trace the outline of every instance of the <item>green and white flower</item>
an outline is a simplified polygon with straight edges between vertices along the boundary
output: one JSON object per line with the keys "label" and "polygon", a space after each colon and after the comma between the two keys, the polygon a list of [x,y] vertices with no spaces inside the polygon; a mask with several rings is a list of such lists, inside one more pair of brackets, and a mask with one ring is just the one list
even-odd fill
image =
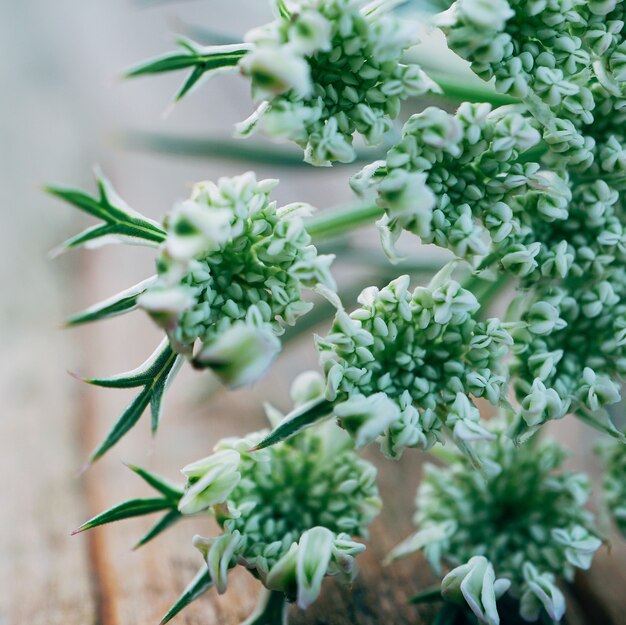
{"label": "green and white flower", "polygon": [[158,278],[138,299],[138,305],[148,311],[158,324],[163,327],[176,351],[189,356],[196,367],[210,367],[231,386],[249,383],[260,376],[281,348],[278,338],[286,325],[292,325],[313,306],[302,298],[302,289],[320,284],[334,290],[334,283],[329,271],[332,256],[318,255],[302,220],[311,214],[312,208],[304,204],[292,204],[279,208],[268,196],[278,182],[274,180],[257,181],[252,172],[233,178],[222,178],[217,183],[203,182],[195,185],[191,198],[177,207],[165,221],[166,236],[157,262]]}
{"label": "green and white flower", "polygon": [[412,27],[391,13],[397,0],[295,0],[289,3],[278,2],[275,21],[247,32],[245,43],[221,46],[202,46],[187,39],[179,40],[182,50],[147,61],[130,70],[129,77],[191,68],[191,73],[176,97],[181,99],[203,76],[238,70],[250,80],[252,96],[258,107],[248,119],[236,126],[239,136],[247,136],[259,128],[274,139],[292,141],[304,149],[305,162],[318,166],[328,166],[335,162],[351,162],[357,156],[352,142],[357,134],[370,146],[380,144],[398,116],[401,102],[407,98],[441,90],[415,63],[402,63],[404,53],[417,43]]}
{"label": "green and white flower", "polygon": [[561,467],[566,456],[565,450],[554,442],[534,440],[521,447],[515,447],[503,431],[504,423],[500,422],[494,430],[498,436],[497,443],[478,443],[477,450],[490,474],[487,480],[472,470],[466,457],[454,450],[440,455],[445,466],[426,465],[422,484],[418,487],[415,522],[419,530],[393,550],[390,558],[398,558],[418,550],[423,552],[436,574],[441,575],[443,566],[453,568],[442,583],[443,599],[465,603],[482,623],[497,625],[499,621],[496,601],[510,584],[509,594],[519,601],[519,612],[525,620],[535,621],[543,611],[554,621],[559,621],[565,612],[565,600],[555,581],[560,578],[571,581],[576,569],[589,569],[594,552],[601,546],[591,513],[584,508],[589,496],[589,481],[586,475],[562,471]]}
{"label": "green and white flower", "polygon": [[368,166],[352,180],[352,187],[361,194],[373,187],[377,192],[377,201],[386,214],[378,223],[387,256],[395,258],[394,243],[404,229],[416,234],[426,243],[434,243],[475,264],[486,256],[492,261],[499,261],[500,269],[524,278],[540,267],[541,256],[549,257],[550,247],[544,250],[540,242],[541,226],[546,230],[553,221],[566,221],[571,193],[566,179],[527,159],[525,154],[539,143],[540,135],[531,121],[513,107],[502,107],[492,111],[490,105],[463,103],[454,115],[432,106],[411,117],[405,125],[401,141],[388,151],[386,160]]}
{"label": "green and white flower", "polygon": [[[368,524],[378,515],[382,505],[376,484],[376,467],[358,456],[348,435],[330,421],[320,427],[306,431],[288,441],[264,450],[254,451],[255,446],[267,435],[267,431],[259,431],[240,438],[227,438],[218,442],[212,454],[182,468],[187,483],[181,487],[137,467],[130,467],[161,494],[157,498],[127,501],[103,513],[81,526],[77,532],[122,519],[165,510],[165,515],[138,544],[144,544],[186,516],[213,516],[221,532],[208,538],[197,536],[192,540],[207,563],[162,620],[166,623],[191,602],[214,586],[220,594],[227,590],[229,570],[238,565],[243,566],[268,589],[258,609],[246,624],[286,623],[286,600],[306,609],[318,598],[324,577],[333,576],[348,584],[357,576],[355,557],[366,548],[357,538],[368,539]],[[297,406],[317,399],[323,390],[323,378],[318,374],[308,371],[294,380],[292,391]],[[282,416],[274,407],[266,406],[268,419],[275,424]]]}
{"label": "green and white flower", "polygon": [[429,449],[449,436],[472,456],[468,443],[494,437],[482,426],[474,398],[480,397],[497,406],[504,400],[507,378],[501,363],[512,343],[511,336],[497,319],[478,321],[476,315],[480,307],[474,295],[446,276],[450,269],[444,269],[428,286],[409,291],[409,276],[402,276],[380,290],[374,287],[364,290],[358,300],[361,306],[351,313],[339,309],[329,335],[316,341],[326,379],[325,396],[342,426],[352,435],[359,446],[379,438],[384,454],[397,458],[406,447]]}
{"label": "green and white flower", "polygon": [[163,227],[129,208],[105,179],[98,177],[100,197],[93,198],[78,190],[54,188],[50,192],[103,221],[66,242],[65,248],[116,242],[139,244],[158,248],[157,275],[69,319],[70,324],[75,325],[126,313],[138,308],[144,309],[165,332],[167,336],[151,357],[137,369],[112,377],[86,380],[95,385],[118,388],[142,388],[91,458],[99,458],[133,426],[147,407],[151,406],[153,431],[158,428],[163,396],[185,358],[196,368],[209,368],[226,384],[232,387],[253,383],[263,375],[281,349],[280,335],[314,306],[303,298],[303,289],[320,287],[331,293],[335,287],[330,268],[334,255],[319,255],[306,229],[304,220],[314,209],[307,204],[295,203],[280,207],[269,197],[278,180],[257,180],[253,172],[243,175],[195,184],[191,198],[177,205],[165,219]]}
{"label": "green and white flower", "polygon": [[305,161],[318,166],[354,160],[353,136],[358,133],[369,146],[379,144],[398,115],[401,101],[409,97],[440,90],[415,63],[406,65],[401,62],[404,52],[417,42],[408,26],[393,16],[384,2],[373,8],[372,3],[362,0],[299,0],[268,25],[250,32],[246,38],[254,47],[240,62],[241,71],[251,79],[253,97],[259,104],[259,110],[239,128],[245,134],[258,126],[274,138],[292,140],[305,150]]}
{"label": "green and white flower", "polygon": [[548,420],[561,418],[570,412],[597,428],[624,441],[624,436],[611,423],[606,408],[620,400],[620,383],[626,377],[626,274],[621,266],[604,280],[589,283],[582,280],[574,287],[548,285],[536,288],[529,294],[522,294],[511,306],[510,315],[519,317],[524,324],[514,331],[516,357],[511,366],[515,389],[522,408],[521,415],[528,429],[532,430]]}
{"label": "green and white flower", "polygon": [[[354,557],[366,547],[352,537],[367,537],[367,527],[382,506],[375,483],[376,471],[372,464],[358,458],[347,435],[329,422],[314,430],[309,430],[282,444],[260,451],[250,452],[268,433],[258,432],[241,439],[225,439],[217,444],[214,454],[183,469],[188,481],[178,507],[183,514],[205,511],[213,514],[222,528],[222,534],[212,538],[195,537],[194,542],[206,559],[210,576],[219,592],[226,591],[228,571],[237,564],[244,566],[270,590],[282,594],[305,610],[319,595],[323,578],[329,574],[350,582],[356,574]],[[294,389],[296,395],[301,388],[303,380],[299,380]],[[277,413],[272,408],[271,415],[275,420]]]}
{"label": "green and white flower", "polygon": [[603,174],[614,175],[613,164],[619,169],[622,180],[624,175],[624,158],[607,155],[623,154],[626,94],[626,76],[623,70],[626,46],[624,36],[625,6],[620,0],[586,2],[577,0],[551,1],[499,0],[495,3],[472,0],[457,0],[450,9],[435,18],[446,34],[451,49],[470,62],[473,70],[485,80],[494,79],[497,90],[521,99],[542,127],[544,139],[551,149],[553,160],[567,163],[597,176]]}

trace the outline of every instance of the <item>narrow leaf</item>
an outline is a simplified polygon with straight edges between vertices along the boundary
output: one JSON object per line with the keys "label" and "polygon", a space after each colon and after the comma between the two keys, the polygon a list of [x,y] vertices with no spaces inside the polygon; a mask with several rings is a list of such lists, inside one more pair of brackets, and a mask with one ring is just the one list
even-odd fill
{"label": "narrow leaf", "polygon": [[[154,151],[165,154],[180,155],[195,158],[215,158],[249,162],[251,161],[288,167],[310,167],[303,159],[302,150],[294,147],[278,145],[259,141],[245,142],[230,138],[218,138],[178,135],[130,130],[125,132],[120,136],[120,140],[127,149]],[[384,151],[369,148],[357,151],[356,162],[367,162],[385,155]]]}
{"label": "narrow leaf", "polygon": [[151,412],[151,429],[153,434],[157,432],[162,413],[163,397],[165,393],[178,373],[183,362],[182,356],[177,356],[168,372],[163,376],[159,380],[155,385],[150,404]]}
{"label": "narrow leaf", "polygon": [[161,533],[170,527],[182,518],[182,514],[175,509],[167,513],[137,542],[133,548],[135,550],[146,544]]}
{"label": "narrow leaf", "polygon": [[104,244],[114,242],[140,243],[152,246],[159,244],[165,239],[165,232],[157,223],[143,216],[129,207],[117,194],[110,183],[97,172],[96,177],[99,193],[99,198],[92,197],[80,190],[54,186],[45,187],[47,192],[94,217],[105,222],[94,226],[67,240],[56,252],[85,245]]}
{"label": "narrow leaf", "polygon": [[174,100],[178,101],[182,99],[196,84],[202,77],[205,72],[202,66],[196,66],[176,95]]}
{"label": "narrow leaf", "polygon": [[166,339],[146,363],[133,372],[112,378],[86,381],[103,386],[122,388],[134,387],[143,385],[143,389],[127,407],[102,442],[92,454],[89,462],[94,462],[98,459],[119,441],[138,421],[148,406],[154,401],[160,410],[161,396],[166,387],[171,381],[170,373],[178,371],[177,363],[181,362],[182,358],[173,352]]}
{"label": "narrow leaf", "polygon": [[295,409],[285,417],[281,423],[264,439],[255,447],[251,451],[256,451],[270,446],[285,440],[296,434],[304,429],[325,418],[331,413],[333,404],[325,399],[319,399],[308,403]]}
{"label": "narrow leaf", "polygon": [[168,499],[177,504],[181,497],[183,492],[183,488],[164,478],[143,468],[133,465],[126,465],[135,473],[156,490],[162,494]]}
{"label": "narrow leaf", "polygon": [[106,378],[88,378],[83,381],[93,385],[109,388],[132,388],[144,386],[152,381],[170,362],[174,355],[174,353],[167,339],[164,339],[150,357],[140,366],[130,371]]}
{"label": "narrow leaf", "polygon": [[72,535],[106,524],[121,520],[150,514],[164,510],[171,509],[173,505],[171,501],[163,498],[153,498],[151,499],[135,499],[127,501],[117,505],[94,517],[73,531]]}
{"label": "narrow leaf", "polygon": [[210,574],[206,566],[203,567],[185,589],[179,598],[168,611],[161,621],[160,625],[164,625],[177,615],[184,608],[209,590],[213,584]]}
{"label": "narrow leaf", "polygon": [[420,593],[410,598],[409,603],[414,604],[419,604],[435,602],[444,600],[441,594],[441,586],[435,586]]}
{"label": "narrow leaf", "polygon": [[67,318],[65,322],[67,326],[74,326],[120,315],[134,310],[137,306],[137,297],[147,289],[149,285],[155,281],[156,277],[153,276],[105,300]]}
{"label": "narrow leaf", "polygon": [[240,61],[251,48],[248,44],[242,43],[213,46],[202,46],[188,39],[180,38],[178,43],[182,50],[177,52],[168,53],[139,64],[126,72],[126,77],[135,77],[145,75],[177,71],[190,68],[194,69],[176,96],[176,100],[181,99],[200,79],[205,74],[219,70],[234,70]]}
{"label": "narrow leaf", "polygon": [[149,403],[151,395],[150,386],[145,386],[141,392],[127,407],[106,436],[103,442],[95,449],[90,458],[89,462],[92,463],[99,459],[123,437],[139,420]]}

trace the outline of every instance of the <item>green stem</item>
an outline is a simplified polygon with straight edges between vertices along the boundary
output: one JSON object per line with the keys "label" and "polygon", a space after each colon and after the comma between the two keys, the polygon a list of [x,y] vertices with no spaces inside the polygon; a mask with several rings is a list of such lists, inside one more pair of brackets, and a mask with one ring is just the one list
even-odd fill
{"label": "green stem", "polygon": [[432,602],[439,601],[443,601],[441,593],[441,587],[437,585],[420,593],[409,600],[409,603],[414,604],[419,604]]}
{"label": "green stem", "polygon": [[307,221],[306,226],[308,232],[315,239],[327,238],[340,235],[362,226],[370,224],[374,220],[382,216],[385,210],[374,204],[356,204],[329,210]]}
{"label": "green stem", "polygon": [[499,93],[492,89],[485,82],[485,88],[478,84],[474,84],[466,82],[462,78],[443,73],[436,70],[426,69],[427,74],[440,86],[445,96],[461,101],[478,102],[487,102],[497,106],[511,104],[519,102],[519,100],[507,95]]}
{"label": "green stem", "polygon": [[282,592],[264,590],[260,598],[256,610],[240,625],[287,625],[287,604],[284,596]]}

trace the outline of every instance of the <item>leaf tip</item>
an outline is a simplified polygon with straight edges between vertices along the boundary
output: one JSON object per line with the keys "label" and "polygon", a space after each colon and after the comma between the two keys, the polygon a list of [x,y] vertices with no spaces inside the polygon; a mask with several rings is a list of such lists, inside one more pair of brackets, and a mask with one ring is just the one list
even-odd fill
{"label": "leaf tip", "polygon": [[80,534],[90,528],[85,524],[84,524],[74,529],[70,534],[70,536],[74,536]]}

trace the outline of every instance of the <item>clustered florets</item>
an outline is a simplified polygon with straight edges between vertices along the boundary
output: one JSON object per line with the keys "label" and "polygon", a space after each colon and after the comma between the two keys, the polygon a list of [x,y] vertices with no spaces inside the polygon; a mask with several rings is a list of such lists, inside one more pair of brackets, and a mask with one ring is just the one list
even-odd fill
{"label": "clustered florets", "polygon": [[[615,129],[624,121],[624,86],[626,82],[626,42],[623,37],[625,7],[621,0],[598,1],[578,0],[498,0],[494,2],[482,0],[459,0],[439,19],[451,48],[471,62],[473,70],[484,79],[495,78],[496,89],[522,99],[544,128],[544,137],[554,150],[572,164],[586,168],[604,152],[608,149],[612,141],[610,133],[598,131],[607,127],[602,118],[608,115]],[[600,139],[603,144],[594,153],[596,139]],[[593,123],[596,129],[588,132],[584,127]],[[606,163],[599,162],[601,169],[607,170]]]}
{"label": "clustered florets", "polygon": [[[516,391],[521,403],[521,415],[529,428],[535,428],[550,419],[559,419],[569,412],[577,415],[595,426],[623,439],[621,435],[611,423],[604,409],[620,400],[620,381],[626,377],[626,275],[623,268],[606,278],[590,286],[583,281],[578,287],[567,288],[551,285],[535,289],[521,307],[522,328],[514,332],[517,354],[511,368],[514,378]],[[521,304],[516,302],[513,309]]]}
{"label": "clustered florets", "polygon": [[[434,570],[440,576],[443,567],[457,567],[442,584],[443,595],[452,594],[471,569],[476,577],[469,588],[460,586],[465,601],[482,609],[482,623],[497,623],[497,612],[486,618],[485,609],[489,595],[496,598],[507,588],[502,582],[494,589],[495,575],[510,582],[510,593],[520,600],[520,613],[524,619],[534,621],[544,609],[553,620],[560,620],[565,609],[565,600],[556,584],[556,578],[572,580],[575,569],[589,569],[594,552],[601,546],[591,515],[584,507],[589,495],[589,481],[585,475],[559,471],[566,456],[564,449],[554,442],[533,441],[519,448],[500,432],[497,444],[479,443],[479,453],[489,472],[488,481],[472,470],[464,456],[453,452],[446,456],[446,466],[427,465],[417,494],[415,522],[419,530],[395,549],[391,557],[399,557],[421,549]],[[492,563],[491,571],[484,561]],[[468,593],[475,601],[467,600]]]}
{"label": "clustered florets", "polygon": [[305,608],[317,598],[324,575],[338,575],[349,582],[356,574],[354,556],[364,550],[364,544],[354,541],[352,537],[367,537],[367,527],[382,506],[376,488],[376,468],[355,454],[348,436],[330,422],[321,428],[307,431],[280,445],[254,452],[249,451],[268,433],[263,431],[238,439],[224,439],[216,445],[214,454],[182,469],[188,481],[178,509],[186,515],[211,510],[223,530],[220,536],[208,539],[197,537],[193,542],[205,555],[211,576],[220,592],[225,591],[227,571],[237,564],[245,566],[269,589],[279,591]]}
{"label": "clustered florets", "polygon": [[542,170],[538,163],[526,162],[526,153],[540,142],[540,135],[531,122],[513,107],[502,107],[492,112],[490,105],[463,103],[454,115],[432,106],[411,117],[404,127],[402,140],[389,150],[386,160],[366,167],[353,181],[353,187],[360,192],[374,185],[378,194],[378,203],[387,211],[380,223],[388,254],[393,255],[393,243],[404,229],[419,235],[422,241],[450,249],[457,256],[474,262],[488,255],[498,261],[502,269],[519,276],[527,276],[540,267],[542,272],[552,248],[543,249],[533,233],[537,223],[567,219],[567,206],[571,196],[567,181],[550,171]]}
{"label": "clustered florets", "polygon": [[[324,377],[306,373],[292,388],[296,409],[286,417],[268,407],[275,430],[219,441],[213,454],[184,468],[185,491],[138,470],[165,497],[152,501],[155,509],[120,507],[128,517],[168,509],[147,540],[184,515],[212,513],[222,531],[218,537],[193,539],[208,564],[203,589],[226,590],[228,571],[239,563],[273,592],[305,608],[316,599],[326,574],[351,581],[369,524],[380,508],[374,466],[358,457],[354,449],[378,440],[386,457],[398,458],[406,448],[431,449],[451,438],[458,450],[434,449],[446,466],[427,466],[417,495],[416,532],[393,552],[394,558],[420,549],[442,580],[442,598],[468,607],[482,624],[500,625],[496,600],[509,591],[522,618],[561,620],[566,606],[557,579],[571,580],[576,569],[587,569],[602,541],[586,508],[590,485],[585,475],[562,472],[565,450],[534,435],[545,422],[572,414],[614,437],[600,448],[605,465],[605,502],[622,533],[626,534],[626,435],[613,424],[605,408],[620,401],[620,384],[626,380],[626,209],[620,195],[626,190],[626,2],[622,0],[458,0],[436,19],[451,46],[483,78],[518,102],[492,110],[489,104],[462,103],[454,113],[431,106],[410,117],[384,160],[367,165],[351,182],[358,194],[372,189],[384,214],[378,223],[385,254],[396,261],[395,242],[405,229],[457,256],[426,286],[409,291],[409,276],[361,292],[358,309],[348,314],[335,294],[329,255],[318,255],[303,220],[312,210],[305,203],[277,207],[269,196],[277,181],[257,181],[253,173],[196,185],[190,199],[178,205],[161,226],[129,209],[101,179],[99,199],[61,188],[53,192],[104,222],[69,240],[67,248],[112,238],[158,246],[157,276],[75,317],[77,324],[143,307],[167,333],[167,340],[144,366],[121,376],[91,380],[104,386],[143,387],[93,458],[113,446],[150,403],[157,428],[162,395],[184,355],[197,367],[210,367],[231,387],[257,380],[280,350],[280,334],[311,308],[301,290],[317,287],[338,309],[328,335],[315,338]],[[257,111],[237,129],[244,136],[261,127],[271,138],[291,140],[304,149],[306,162],[319,166],[355,160],[358,135],[369,145],[381,144],[398,116],[402,99],[440,90],[417,65],[401,62],[416,38],[391,12],[396,0],[276,0],[277,19],[247,34],[246,44],[205,48],[183,41],[184,54],[167,55],[135,70],[135,75],[194,67],[181,96],[206,72],[239,68],[250,80]],[[520,290],[503,319],[483,319],[480,301],[467,285],[494,280],[491,293],[514,280]],[[501,415],[490,427],[480,419],[479,398],[499,407]],[[451,279],[460,259],[474,271],[468,284]],[[333,413],[344,432],[331,423],[300,432]],[[177,613],[200,588],[193,585],[170,615]],[[111,520],[110,510],[82,527],[93,527]],[[507,402],[510,379],[517,405]]]}
{"label": "clustered florets", "polygon": [[178,205],[165,221],[166,236],[157,264],[158,278],[139,299],[139,303],[167,332],[171,343],[178,352],[191,354],[196,342],[201,345],[192,358],[197,366],[210,366],[232,386],[257,378],[281,348],[278,338],[286,325],[293,325],[299,317],[312,309],[312,304],[303,300],[301,289],[319,284],[335,288],[329,269],[333,256],[318,255],[301,219],[311,213],[311,207],[304,204],[292,204],[279,208],[268,198],[277,180],[257,181],[253,173],[222,179],[216,183],[206,182],[197,184],[190,199]]}
{"label": "clustered florets", "polygon": [[491,436],[482,425],[473,397],[483,397],[495,406],[500,403],[507,380],[500,364],[513,340],[496,318],[483,322],[476,320],[479,305],[474,295],[441,274],[427,287],[418,287],[410,293],[408,276],[400,277],[381,290],[372,287],[364,291],[359,298],[360,307],[350,314],[340,309],[328,337],[317,339],[317,346],[326,376],[326,398],[334,403],[334,412],[343,427],[353,434],[359,447],[382,435],[381,446],[386,455],[398,457],[406,446],[428,449],[449,435],[469,453],[467,442]]}
{"label": "clustered florets", "polygon": [[369,146],[378,144],[399,114],[400,102],[406,98],[439,89],[415,63],[406,65],[401,62],[402,54],[416,42],[411,29],[391,15],[382,2],[377,8],[362,0],[300,0],[289,13],[280,15],[274,22],[250,32],[246,38],[253,43],[253,49],[240,62],[241,70],[251,78],[254,99],[261,103],[256,113],[240,127],[245,135],[258,124],[272,137],[292,140],[305,150],[305,160],[314,165],[330,165],[333,161],[349,162],[355,159],[353,136],[358,132]]}

